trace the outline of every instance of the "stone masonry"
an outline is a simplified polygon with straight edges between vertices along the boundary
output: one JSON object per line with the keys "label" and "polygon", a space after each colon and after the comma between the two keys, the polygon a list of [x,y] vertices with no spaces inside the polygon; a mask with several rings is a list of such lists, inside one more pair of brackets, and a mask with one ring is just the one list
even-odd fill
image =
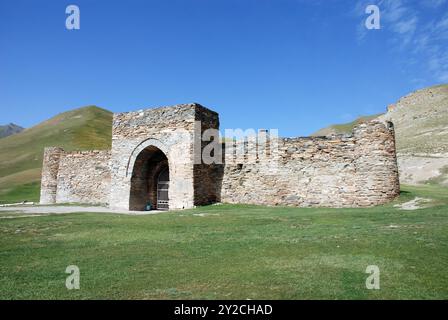
{"label": "stone masonry", "polygon": [[210,142],[202,138],[207,129],[219,129],[219,118],[217,113],[196,103],[113,114],[112,151],[67,152],[55,147],[45,149],[42,175],[41,204],[74,202],[83,203],[108,204],[112,209],[127,210],[145,210],[148,203],[154,208],[159,208],[159,201],[164,197],[160,179],[161,173],[169,170],[169,184],[167,200],[170,209],[184,209],[218,202],[311,207],[367,207],[385,203],[395,198],[399,193],[399,185],[393,124],[389,122],[372,121],[358,125],[350,135],[338,135],[326,137],[288,138],[271,137],[266,130],[256,137],[224,144],[219,163],[206,163],[200,156]]}
{"label": "stone masonry", "polygon": [[41,186],[41,204],[70,203],[107,204],[109,200],[111,175],[110,168],[110,151],[82,151],[66,152],[60,148],[46,148],[44,155],[44,163]]}
{"label": "stone masonry", "polygon": [[[343,207],[364,207],[382,204],[396,197],[399,193],[399,186],[393,128],[390,122],[388,127],[379,122],[371,122],[360,125],[354,129],[353,134],[326,137],[282,138],[276,140],[275,153],[261,157],[254,161],[246,161],[250,147],[250,141],[246,142],[245,149],[241,160],[235,154],[227,156],[225,166],[222,185],[221,201],[232,203],[244,203],[269,205]],[[267,154],[273,141],[266,146]]]}

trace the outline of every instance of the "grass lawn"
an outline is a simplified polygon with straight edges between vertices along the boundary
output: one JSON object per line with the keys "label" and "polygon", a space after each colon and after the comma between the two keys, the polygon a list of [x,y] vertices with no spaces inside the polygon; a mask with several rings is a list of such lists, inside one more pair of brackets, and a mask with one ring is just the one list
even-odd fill
{"label": "grass lawn", "polygon": [[[369,209],[338,209],[270,208],[258,206],[220,205],[154,215],[136,216],[90,213],[17,218],[4,218],[12,213],[0,213],[0,299],[93,299],[248,299],[448,299],[448,189],[432,186],[421,187],[404,187],[402,196],[393,204]],[[427,208],[404,212],[393,207],[395,203],[410,200],[417,196],[434,199]],[[66,267],[73,264],[81,269],[81,290],[70,290],[65,289]],[[377,265],[380,269],[380,290],[366,290],[365,285],[366,275],[365,270],[368,265]]]}
{"label": "grass lawn", "polygon": [[24,184],[12,187],[11,189],[4,190],[0,190],[0,204],[7,203],[16,203],[24,201],[39,202],[40,194],[40,181]]}

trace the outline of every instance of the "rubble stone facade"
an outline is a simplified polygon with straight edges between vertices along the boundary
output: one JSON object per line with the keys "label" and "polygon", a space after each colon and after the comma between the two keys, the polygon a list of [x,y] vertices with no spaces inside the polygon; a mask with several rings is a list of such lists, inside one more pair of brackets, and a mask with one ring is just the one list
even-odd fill
{"label": "rubble stone facade", "polygon": [[[284,138],[268,141],[263,156],[257,155],[256,161],[247,161],[249,150],[251,150],[251,141],[246,142],[242,159],[238,160],[235,154],[226,156],[221,192],[221,202],[310,207],[316,206],[333,207],[364,207],[382,204],[395,198],[399,193],[399,186],[393,127],[391,123],[369,122],[357,126],[351,135],[340,135],[325,137]],[[269,155],[269,149],[275,142],[275,146]]]}
{"label": "rubble stone facade", "polygon": [[61,148],[46,148],[44,154],[44,164],[42,174],[40,204],[71,203],[107,204],[109,200],[111,176],[110,167],[110,150],[100,151],[95,150],[91,151],[82,151],[66,152]]}
{"label": "rubble stone facade", "polygon": [[342,207],[367,207],[385,203],[395,198],[399,193],[399,186],[393,123],[374,121],[358,125],[351,134],[325,137],[287,138],[270,137],[267,131],[255,137],[223,144],[222,154],[212,154],[221,160],[214,164],[203,160],[200,155],[210,149],[210,139],[202,139],[208,129],[219,129],[219,118],[217,113],[197,104],[187,104],[138,111],[113,114],[112,151],[102,151],[66,152],[60,148],[45,148],[42,176],[41,204],[74,202],[83,203],[108,204],[112,208],[122,210],[147,210],[148,206],[161,209],[165,204],[168,209],[184,209],[218,202],[266,205]]}

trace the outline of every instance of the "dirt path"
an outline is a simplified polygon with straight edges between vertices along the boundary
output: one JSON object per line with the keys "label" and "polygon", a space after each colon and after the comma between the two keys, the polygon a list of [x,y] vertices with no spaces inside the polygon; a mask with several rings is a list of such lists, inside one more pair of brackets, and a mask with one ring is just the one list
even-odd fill
{"label": "dirt path", "polygon": [[[111,213],[131,215],[144,215],[155,214],[160,213],[165,211],[131,211],[125,212],[117,210],[113,210],[105,207],[94,206],[88,207],[90,206],[9,206],[7,207],[0,207],[0,213],[5,212],[15,214],[27,214],[32,215],[39,216],[43,214],[64,214],[71,213],[88,212],[107,213]],[[19,217],[15,215],[13,216],[7,216],[10,217]],[[6,216],[1,217],[6,219]]]}

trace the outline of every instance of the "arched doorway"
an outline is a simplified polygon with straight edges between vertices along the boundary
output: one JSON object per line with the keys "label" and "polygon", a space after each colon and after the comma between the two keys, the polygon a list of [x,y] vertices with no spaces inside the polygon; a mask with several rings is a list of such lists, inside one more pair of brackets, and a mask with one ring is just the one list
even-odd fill
{"label": "arched doorway", "polygon": [[131,183],[129,203],[129,210],[139,210],[137,211],[147,210],[148,205],[152,209],[165,210],[169,210],[169,196],[168,192],[169,186],[169,169],[168,160],[166,156],[161,150],[154,146],[149,146],[141,151],[139,155],[136,157],[131,178]]}

